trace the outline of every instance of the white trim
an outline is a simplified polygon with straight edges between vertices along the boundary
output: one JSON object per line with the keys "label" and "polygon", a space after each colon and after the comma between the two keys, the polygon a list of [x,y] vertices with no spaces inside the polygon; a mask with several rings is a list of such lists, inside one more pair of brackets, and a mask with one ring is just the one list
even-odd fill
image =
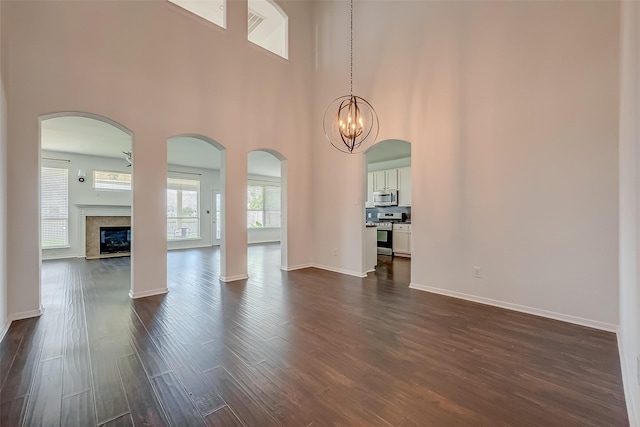
{"label": "white trim", "polygon": [[220,275],[219,280],[226,283],[231,282],[248,279],[250,277],[246,274],[242,274],[244,275],[229,276],[225,277],[226,276],[221,276]]}
{"label": "white trim", "polygon": [[169,289],[165,287],[166,288],[159,288],[147,291],[137,292],[133,293],[130,289],[129,293],[129,297],[132,299],[135,299],[147,297],[157,295],[165,294],[169,292]]}
{"label": "white trim", "polygon": [[624,395],[626,403],[630,427],[640,427],[640,421],[638,418],[638,412],[637,403],[633,399],[633,394],[631,389],[634,385],[629,384],[629,381],[635,381],[636,379],[635,375],[630,375],[628,364],[626,363],[626,359],[622,341],[620,334],[618,332],[617,339],[623,384]]}
{"label": "white trim", "polygon": [[617,333],[619,328],[618,325],[608,323],[555,312],[545,310],[492,299],[463,293],[414,283],[410,283],[410,288],[414,289],[443,295],[507,309],[562,321],[601,330]]}
{"label": "white trim", "polygon": [[317,264],[313,264],[312,267],[338,273],[357,277],[362,278],[367,277],[367,274],[350,270],[347,270],[333,267]]}
{"label": "white trim", "polygon": [[313,267],[313,264],[309,263],[307,264],[302,264],[294,266],[284,267],[286,266],[282,266],[279,268],[283,271],[291,271],[309,268]]}
{"label": "white trim", "polygon": [[9,318],[8,317],[5,321],[5,322],[0,331],[0,342],[3,340],[12,322],[11,322]]}
{"label": "white trim", "polygon": [[46,256],[42,255],[42,261],[53,260],[68,259],[81,258],[85,258],[85,255],[69,254],[67,255]]}
{"label": "white trim", "polygon": [[[167,247],[168,252],[169,251],[180,250],[194,249],[198,249],[209,248],[213,246],[210,244],[203,244],[201,245],[190,246],[178,247]],[[171,241],[167,240],[168,243],[173,242],[177,242],[175,241]],[[215,246],[220,246],[218,245],[212,245]],[[185,240],[181,240],[179,241],[183,241]]]}
{"label": "white trim", "polygon": [[39,309],[22,312],[12,314],[9,316],[9,320],[10,324],[13,321],[26,319],[36,317],[38,317],[42,315],[44,311],[42,307]]}

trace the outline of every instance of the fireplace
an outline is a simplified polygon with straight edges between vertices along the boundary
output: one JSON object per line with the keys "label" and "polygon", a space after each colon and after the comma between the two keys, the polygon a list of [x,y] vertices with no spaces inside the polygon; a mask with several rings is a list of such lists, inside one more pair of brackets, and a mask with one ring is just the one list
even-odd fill
{"label": "fireplace", "polygon": [[109,226],[107,227],[100,227],[100,254],[114,254],[129,253],[131,249],[131,226]]}

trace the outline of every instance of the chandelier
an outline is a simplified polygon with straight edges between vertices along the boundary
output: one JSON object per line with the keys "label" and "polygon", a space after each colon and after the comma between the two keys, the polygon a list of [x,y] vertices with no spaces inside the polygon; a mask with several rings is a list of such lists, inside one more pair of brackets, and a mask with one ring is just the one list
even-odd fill
{"label": "chandelier", "polygon": [[349,154],[356,154],[364,151],[377,137],[379,126],[377,114],[369,102],[363,98],[353,94],[353,0],[350,0],[350,94],[336,98],[329,105],[325,111],[323,119],[323,128],[327,139],[336,149]]}

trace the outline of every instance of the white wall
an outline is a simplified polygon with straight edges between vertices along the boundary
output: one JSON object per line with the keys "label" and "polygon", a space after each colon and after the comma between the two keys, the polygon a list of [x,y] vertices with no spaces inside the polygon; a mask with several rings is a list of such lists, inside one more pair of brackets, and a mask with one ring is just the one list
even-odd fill
{"label": "white wall", "polygon": [[311,213],[310,145],[300,142],[309,140],[311,125],[310,99],[312,87],[309,83],[313,64],[311,6],[307,2],[287,1],[278,3],[289,16],[289,60],[285,61],[247,45],[246,1],[227,2],[227,31],[177,12],[175,6],[165,2],[51,2],[3,2],[7,30],[12,36],[6,40],[8,47],[8,134],[8,178],[14,184],[8,194],[8,205],[22,205],[26,214],[9,211],[8,242],[13,249],[8,255],[9,312],[32,314],[39,309],[38,175],[38,116],[63,111],[84,111],[109,117],[133,132],[134,181],[132,279],[134,296],[164,291],[166,280],[165,226],[166,140],[174,135],[197,134],[211,138],[224,146],[223,159],[228,173],[220,181],[226,197],[224,205],[226,243],[221,250],[221,276],[230,279],[246,276],[247,266],[246,188],[248,152],[258,149],[273,149],[287,158],[289,178],[288,192],[289,266],[302,265],[311,262],[309,218]]}
{"label": "white wall", "polygon": [[[363,1],[355,3],[354,44],[354,92],[370,101],[380,116],[379,140],[396,139],[412,142],[413,224],[412,283],[422,288],[526,310],[606,329],[615,329],[618,323],[618,248],[617,147],[619,3],[611,2],[391,2]],[[314,128],[314,198],[333,201],[331,205],[317,205],[314,212],[316,263],[359,274],[362,262],[363,156],[345,156],[328,145],[319,126]],[[315,117],[321,117],[331,99],[349,92],[348,4],[344,2],[315,2],[318,39]],[[482,267],[482,279],[473,279],[473,265]],[[335,206],[340,208],[340,221],[335,221]],[[381,31],[377,21],[394,31]]]}
{"label": "white wall", "polygon": [[624,1],[621,10],[621,57],[620,112],[620,223],[619,240],[620,250],[620,329],[618,338],[627,406],[632,426],[640,426],[640,391],[636,360],[640,353],[640,278],[638,268],[640,264],[640,189],[640,38],[640,4],[634,1]]}
{"label": "white wall", "polygon": [[5,53],[4,45],[5,41],[2,22],[2,4],[0,4],[0,338],[1,340],[9,325],[7,305],[7,254],[6,247],[7,239],[6,235],[7,223],[7,194],[8,190],[6,173],[7,169],[7,111],[5,91],[5,63],[4,59]]}

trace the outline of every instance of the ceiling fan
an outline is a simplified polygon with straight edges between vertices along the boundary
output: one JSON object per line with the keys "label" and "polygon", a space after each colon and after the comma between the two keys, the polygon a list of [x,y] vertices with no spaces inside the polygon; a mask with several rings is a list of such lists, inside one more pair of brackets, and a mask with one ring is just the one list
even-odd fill
{"label": "ceiling fan", "polygon": [[131,167],[132,163],[132,152],[130,151],[128,152],[124,151],[122,152],[125,156],[125,160],[128,162],[127,167]]}

